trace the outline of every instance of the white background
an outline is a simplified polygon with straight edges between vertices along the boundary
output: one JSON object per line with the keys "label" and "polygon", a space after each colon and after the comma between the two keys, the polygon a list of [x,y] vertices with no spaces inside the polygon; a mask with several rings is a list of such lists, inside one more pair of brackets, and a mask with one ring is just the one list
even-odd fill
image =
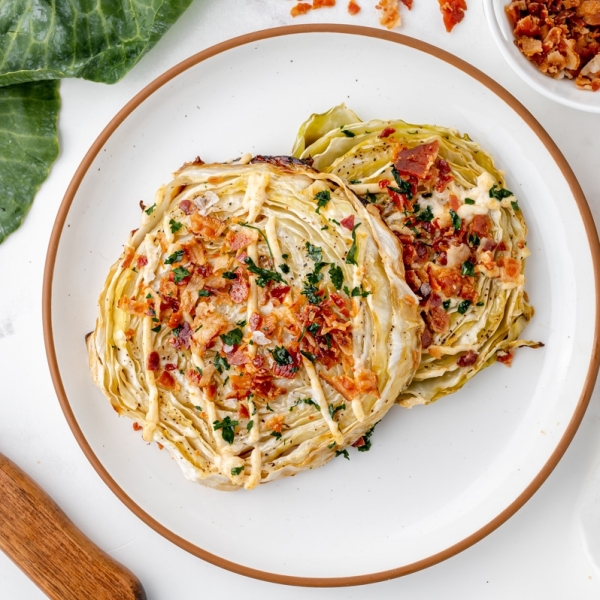
{"label": "white background", "polygon": [[[76,80],[61,83],[62,106],[59,124],[61,153],[22,228],[0,246],[0,372],[3,380],[0,395],[0,449],[40,483],[74,521],[95,542],[139,576],[150,599],[217,597],[282,598],[441,598],[569,598],[600,598],[600,563],[595,567],[585,550],[579,521],[594,470],[600,464],[600,397],[596,391],[580,429],[560,464],[533,498],[503,526],[475,546],[435,567],[400,579],[361,588],[317,590],[285,587],[252,580],[216,568],[172,545],[136,518],[112,493],[93,470],[74,439],[58,404],[48,371],[43,343],[41,311],[42,278],[46,249],[55,215],[70,179],[90,145],[112,117],[133,95],[165,70],[198,51],[229,38],[260,29],[309,22],[335,22],[378,27],[374,0],[358,0],[364,10],[354,18],[347,14],[345,0],[333,9],[324,9],[294,20],[289,16],[292,0],[196,0],[183,17],[121,83],[109,86]],[[503,61],[488,32],[480,3],[472,0],[464,21],[450,35],[445,32],[435,0],[416,0],[412,12],[403,11],[404,22],[399,32],[430,42],[465,59],[494,78],[520,100],[544,126],[572,166],[597,219],[600,215],[600,116],[563,108],[526,87]],[[5,556],[0,554],[0,595],[3,599],[42,598],[42,594]]]}

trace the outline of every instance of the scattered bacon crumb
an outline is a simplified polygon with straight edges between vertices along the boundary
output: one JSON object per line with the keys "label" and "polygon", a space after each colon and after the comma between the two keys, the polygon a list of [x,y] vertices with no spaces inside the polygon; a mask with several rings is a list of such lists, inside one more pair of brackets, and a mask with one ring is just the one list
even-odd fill
{"label": "scattered bacon crumb", "polygon": [[460,367],[465,367],[473,365],[477,360],[478,354],[472,351],[468,351],[465,355],[459,357],[456,364]]}
{"label": "scattered bacon crumb", "polygon": [[362,436],[356,440],[352,445],[354,447],[358,448],[363,447],[366,443],[364,439],[364,436]]}
{"label": "scattered bacon crumb", "polygon": [[313,4],[312,8],[314,9],[318,9],[326,7],[331,7],[335,6],[336,0],[313,0]]}
{"label": "scattered bacon crumb", "polygon": [[393,134],[396,130],[395,129],[390,127],[385,127],[382,131],[378,136],[380,138],[386,138]]}
{"label": "scattered bacon crumb", "polygon": [[312,9],[312,5],[304,2],[300,2],[291,9],[290,13],[292,17],[303,15],[307,13]]}
{"label": "scattered bacon crumb", "polygon": [[352,214],[345,218],[340,221],[340,225],[351,231],[353,230],[354,226],[355,216]]}
{"label": "scattered bacon crumb", "polygon": [[179,385],[168,371],[163,371],[159,377],[156,381],[156,383],[165,389],[175,391],[179,389]]}
{"label": "scattered bacon crumb", "polygon": [[127,268],[130,266],[135,254],[135,252],[132,247],[127,247],[125,251],[125,255],[123,260],[122,262],[122,266],[123,268]]}
{"label": "scattered bacon crumb", "polygon": [[158,352],[154,351],[149,354],[149,355],[147,359],[147,369],[151,371],[156,371],[159,369],[160,359]]}
{"label": "scattered bacon crumb", "polygon": [[136,422],[134,422],[132,426],[135,431],[139,431],[143,429],[141,425],[140,425]]}
{"label": "scattered bacon crumb", "polygon": [[513,355],[511,352],[501,352],[496,355],[496,359],[497,361],[502,363],[509,367],[510,367],[512,363]]}
{"label": "scattered bacon crumb", "polygon": [[249,418],[250,415],[248,409],[245,405],[240,403],[238,411],[238,414],[240,418]]}
{"label": "scattered bacon crumb", "polygon": [[382,11],[382,13],[379,20],[380,24],[388,29],[392,29],[401,24],[401,19],[399,9],[399,0],[380,0],[375,8]]}
{"label": "scattered bacon crumb", "polygon": [[360,12],[361,8],[354,0],[350,0],[348,4],[347,10],[350,15],[355,15],[359,12]]}
{"label": "scattered bacon crumb", "polygon": [[467,9],[466,0],[438,0],[440,5],[440,9],[442,13],[444,24],[447,32],[451,32],[455,25],[456,25],[462,21],[464,17],[464,13]]}

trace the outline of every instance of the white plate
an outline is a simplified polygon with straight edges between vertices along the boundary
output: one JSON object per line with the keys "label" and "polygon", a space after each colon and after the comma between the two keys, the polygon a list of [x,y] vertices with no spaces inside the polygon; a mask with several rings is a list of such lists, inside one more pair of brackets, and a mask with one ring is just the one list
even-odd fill
{"label": "white plate", "polygon": [[558,80],[545,75],[521,53],[514,43],[515,39],[511,25],[504,9],[510,2],[510,0],[483,0],[484,11],[492,36],[505,60],[522,80],[544,96],[569,107],[593,113],[600,113],[600,91],[594,92],[578,89],[574,82],[565,79]]}
{"label": "white plate", "polygon": [[[67,193],[56,222],[48,256],[44,294],[44,321],[49,360],[59,398],[76,437],[92,463],[113,491],[141,518],[171,540],[199,556],[237,572],[274,581],[310,585],[350,584],[381,580],[427,567],[471,545],[503,522],[531,496],[559,460],[583,416],[597,372],[597,288],[592,274],[598,258],[598,241],[585,199],[570,168],[542,128],[514,98],[484,75],[450,55],[418,41],[378,30],[340,26],[308,26],[276,29],[233,40],[192,57],[149,86],[117,115],[87,154]],[[370,453],[352,452],[350,462],[338,457],[323,468],[246,492],[227,494],[187,482],[168,453],[144,442],[129,420],[119,419],[89,377],[83,336],[95,326],[97,295],[130,230],[140,223],[139,199],[152,205],[154,192],[182,163],[200,155],[206,162],[233,158],[245,152],[276,154],[289,153],[298,127],[311,112],[321,112],[343,101],[364,118],[402,118],[410,122],[454,126],[491,151],[503,169],[530,226],[527,288],[537,311],[526,336],[547,344],[542,350],[520,349],[510,370],[499,363],[484,371],[460,392],[431,406],[393,410],[377,428]]]}

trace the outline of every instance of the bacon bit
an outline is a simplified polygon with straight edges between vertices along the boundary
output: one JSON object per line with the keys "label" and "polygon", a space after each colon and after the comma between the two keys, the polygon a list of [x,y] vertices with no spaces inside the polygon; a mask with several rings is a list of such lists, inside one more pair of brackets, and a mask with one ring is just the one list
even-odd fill
{"label": "bacon bit", "polygon": [[186,243],[182,244],[182,248],[185,252],[185,253],[194,264],[199,265],[206,265],[206,253],[203,245],[198,238],[194,238]]}
{"label": "bacon bit", "polygon": [[163,450],[164,448],[164,447],[161,443],[157,442],[157,446],[159,450]]}
{"label": "bacon bit", "polygon": [[314,9],[318,9],[326,7],[331,7],[335,6],[336,2],[336,0],[313,0],[313,4],[312,8]]}
{"label": "bacon bit", "polygon": [[201,303],[197,309],[197,317],[194,326],[202,324],[202,327],[193,333],[192,339],[192,343],[200,355],[204,354],[212,344],[215,338],[226,330],[229,326],[227,319],[219,313],[208,310],[204,310],[198,313],[199,308],[208,306]]}
{"label": "bacon bit", "polygon": [[179,349],[184,348],[189,349],[192,336],[193,332],[190,326],[187,321],[184,321],[176,337],[171,338],[171,343],[174,348]]}
{"label": "bacon bit", "polygon": [[226,279],[219,275],[212,275],[207,277],[204,283],[204,287],[209,288],[214,291],[214,290],[223,291],[229,286],[230,282]]}
{"label": "bacon bit", "polygon": [[123,268],[129,268],[131,264],[134,257],[135,253],[134,249],[130,247],[127,247],[124,252],[125,253],[124,258],[121,264]]}
{"label": "bacon bit", "polygon": [[258,234],[252,230],[243,230],[235,232],[230,230],[226,235],[225,239],[232,251],[235,251],[243,249],[247,247],[258,239]]}
{"label": "bacon bit", "polygon": [[284,365],[274,364],[273,368],[273,372],[276,377],[280,377],[288,379],[294,379],[298,371],[299,367],[295,364]]}
{"label": "bacon bit", "polygon": [[177,298],[179,289],[177,285],[172,281],[166,278],[162,278],[160,282],[159,287],[159,291],[162,296],[170,298]]}
{"label": "bacon bit", "polygon": [[443,17],[443,21],[447,32],[451,32],[454,26],[462,21],[464,17],[464,13],[467,9],[466,0],[439,0],[440,7]]}
{"label": "bacon bit", "polygon": [[238,416],[243,419],[248,419],[250,416],[248,409],[244,404],[240,403],[238,411]]}
{"label": "bacon bit", "polygon": [[514,356],[512,352],[508,351],[509,352],[498,352],[496,356],[496,360],[501,363],[507,365],[505,366],[510,367],[512,363],[513,357]]}
{"label": "bacon bit", "polygon": [[351,231],[352,231],[354,227],[355,217],[353,214],[345,218],[340,221],[340,225]]}
{"label": "bacon bit", "polygon": [[250,290],[250,285],[244,278],[240,271],[236,271],[236,278],[233,282],[231,287],[229,291],[229,294],[234,303],[238,304],[242,304],[248,299]]}
{"label": "bacon bit", "polygon": [[348,307],[348,305],[346,298],[336,293],[331,293],[330,296],[331,299],[338,308],[343,316],[347,318],[351,315]]}
{"label": "bacon bit", "polygon": [[265,423],[265,428],[272,431],[280,433],[281,432],[285,416],[284,414],[280,414],[270,417]]}
{"label": "bacon bit", "polygon": [[202,375],[195,369],[191,369],[186,372],[186,379],[192,384],[200,388],[207,387],[210,383],[213,376],[216,370],[212,364],[208,364],[202,371]]}
{"label": "bacon bit", "polygon": [[239,366],[247,364],[250,360],[246,353],[242,350],[238,350],[234,352],[227,355],[227,359],[230,365]]}
{"label": "bacon bit", "polygon": [[470,232],[475,233],[479,238],[488,237],[491,229],[492,223],[490,218],[486,215],[480,215],[478,214],[474,216],[469,227]]}
{"label": "bacon bit", "polygon": [[430,347],[433,342],[433,335],[431,331],[426,327],[425,327],[421,335],[421,344],[423,349],[426,349]]}
{"label": "bacon bit", "polygon": [[212,240],[219,238],[226,226],[224,222],[216,218],[209,216],[204,216],[197,212],[194,212],[190,218],[190,222],[191,230],[205,238]]}
{"label": "bacon bit", "polygon": [[472,283],[470,281],[466,281],[463,285],[460,292],[459,296],[463,299],[467,299],[474,303],[478,296],[478,294]]}
{"label": "bacon bit", "polygon": [[399,8],[399,0],[379,0],[379,2],[375,8],[382,11],[379,21],[381,25],[386,27],[388,29],[392,29],[401,23]]}
{"label": "bacon bit", "polygon": [[445,333],[449,328],[449,315],[443,308],[439,307],[434,307],[429,311],[427,319],[432,330],[437,333]]}
{"label": "bacon bit", "polygon": [[444,191],[447,186],[454,178],[451,173],[451,169],[447,161],[443,159],[439,158],[435,162],[435,166],[438,172],[437,175],[437,181],[435,185],[435,189],[440,193]]}
{"label": "bacon bit", "polygon": [[515,259],[510,257],[500,258],[497,262],[499,267],[503,268],[502,280],[508,282],[516,280],[520,274],[521,270],[521,266],[519,262]]}
{"label": "bacon bit", "polygon": [[401,0],[404,5],[410,10],[412,9],[412,6],[413,0]]}
{"label": "bacon bit", "polygon": [[180,386],[169,372],[163,371],[159,377],[156,381],[158,385],[168,390],[174,391],[178,390]]}
{"label": "bacon bit", "polygon": [[262,368],[264,364],[264,356],[260,355],[257,355],[252,361],[253,366],[257,368],[258,369]]}
{"label": "bacon bit", "polygon": [[382,139],[388,137],[397,131],[393,128],[391,127],[387,127],[382,130],[382,132],[377,137]]}
{"label": "bacon bit", "polygon": [[189,215],[196,211],[196,205],[192,202],[189,200],[183,200],[179,202],[179,208],[187,215]]}
{"label": "bacon bit", "polygon": [[210,383],[210,384],[206,386],[205,392],[207,399],[213,401],[216,396],[217,392],[217,388],[215,383]]}
{"label": "bacon bit", "polygon": [[449,204],[450,208],[456,212],[459,209],[460,205],[459,200],[457,196],[453,194],[450,194],[449,199]]}
{"label": "bacon bit", "polygon": [[181,171],[190,166],[196,166],[205,164],[199,156],[197,156],[194,160],[190,162],[186,162],[180,167],[179,171]]}
{"label": "bacon bit", "polygon": [[164,369],[168,371],[172,371],[177,370],[177,365],[173,363],[169,363],[164,366]]}
{"label": "bacon bit", "polygon": [[457,365],[460,367],[465,367],[472,366],[476,362],[478,358],[478,354],[472,351],[468,351],[465,355],[460,356],[457,361]]}
{"label": "bacon bit", "polygon": [[271,297],[276,299],[278,302],[282,303],[284,298],[290,290],[290,286],[280,286],[272,289],[269,293]]}
{"label": "bacon bit", "polygon": [[428,272],[431,286],[433,291],[441,291],[445,297],[450,298],[458,296],[463,285],[466,281],[460,274],[459,270],[449,268],[439,267],[433,264],[428,264]]}
{"label": "bacon bit", "polygon": [[423,283],[418,276],[418,274],[413,270],[407,270],[405,274],[405,279],[407,283],[413,292],[418,293]]}
{"label": "bacon bit", "polygon": [[135,333],[135,331],[131,328],[126,331],[125,332],[125,336],[127,341],[129,341],[134,337]]}
{"label": "bacon bit", "polygon": [[501,240],[496,247],[496,251],[499,252],[503,252],[507,250],[507,247],[505,242],[503,241],[505,240]]}
{"label": "bacon bit", "polygon": [[361,9],[359,5],[353,0],[350,0],[348,4],[347,10],[350,15],[356,15]]}
{"label": "bacon bit", "polygon": [[320,376],[345,398],[346,400],[351,401],[357,396],[361,394],[372,394],[379,397],[379,393],[376,374],[372,371],[368,369],[362,369],[356,375],[355,380],[345,374],[338,376],[329,376],[320,372]]}
{"label": "bacon bit", "polygon": [[387,179],[383,179],[378,182],[378,185],[380,189],[385,189],[390,185],[390,181]]}
{"label": "bacon bit", "polygon": [[149,310],[149,305],[147,301],[137,301],[132,297],[122,296],[117,303],[117,307],[127,313],[132,315],[141,317],[147,315]]}
{"label": "bacon bit", "polygon": [[267,337],[271,336],[274,332],[277,326],[277,318],[274,314],[270,314],[262,319],[262,325],[261,329]]}
{"label": "bacon bit", "polygon": [[182,311],[179,311],[172,314],[167,323],[167,326],[171,328],[172,329],[174,329],[179,326],[182,320],[183,316],[183,315]]}
{"label": "bacon bit", "polygon": [[364,446],[366,442],[365,441],[363,436],[362,436],[356,440],[352,445],[354,447],[359,448]]}
{"label": "bacon bit", "polygon": [[393,163],[398,172],[404,175],[411,175],[421,179],[426,178],[437,157],[439,150],[439,143],[436,139],[434,142],[419,145],[409,149],[401,149],[395,157]]}
{"label": "bacon bit", "polygon": [[303,15],[310,11],[312,9],[312,5],[304,2],[300,2],[291,9],[290,13],[292,17]]}
{"label": "bacon bit", "polygon": [[148,264],[148,260],[146,256],[142,255],[140,255],[136,257],[136,264],[137,268],[141,268],[144,266]]}
{"label": "bacon bit", "polygon": [[261,326],[262,322],[262,318],[260,314],[256,312],[252,313],[252,314],[249,319],[249,323],[251,331],[255,331],[259,329]]}
{"label": "bacon bit", "polygon": [[139,431],[143,429],[143,427],[136,422],[133,422],[133,428],[135,431]]}

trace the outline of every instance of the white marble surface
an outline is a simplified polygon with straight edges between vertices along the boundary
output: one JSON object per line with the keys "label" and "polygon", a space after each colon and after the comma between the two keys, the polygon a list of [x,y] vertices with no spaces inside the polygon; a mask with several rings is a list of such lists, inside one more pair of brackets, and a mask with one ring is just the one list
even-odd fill
{"label": "white marble surface", "polygon": [[[248,579],[210,565],[176,547],[138,520],[110,491],[89,464],[72,435],[58,404],[48,371],[43,342],[41,310],[42,277],[47,244],[54,219],[68,183],[89,146],[112,117],[135,93],[165,70],[194,53],[226,39],[260,29],[303,22],[327,22],[377,26],[376,0],[362,0],[363,12],[353,18],[346,13],[346,1],[295,20],[288,16],[293,0],[197,0],[185,15],[125,79],[113,87],[81,81],[64,81],[61,86],[63,105],[60,118],[61,153],[22,228],[0,245],[0,372],[2,376],[0,449],[39,482],[77,524],[94,541],[137,574],[151,599],[245,596],[251,598],[396,598],[425,599],[450,598],[597,599],[600,595],[600,557],[591,555],[599,548],[593,531],[598,531],[598,466],[600,462],[600,394],[595,391],[580,429],[559,465],[532,499],[504,525],[470,549],[438,565],[403,578],[359,588],[314,590],[285,587]],[[486,72],[518,98],[544,126],[569,161],[587,197],[596,220],[600,217],[600,117],[562,107],[526,87],[504,62],[488,34],[481,4],[472,0],[464,22],[450,34],[445,33],[435,0],[415,0],[413,12],[404,11],[404,22],[399,32],[431,42],[457,55]],[[8,558],[0,554],[0,597],[7,600],[45,597]]]}

